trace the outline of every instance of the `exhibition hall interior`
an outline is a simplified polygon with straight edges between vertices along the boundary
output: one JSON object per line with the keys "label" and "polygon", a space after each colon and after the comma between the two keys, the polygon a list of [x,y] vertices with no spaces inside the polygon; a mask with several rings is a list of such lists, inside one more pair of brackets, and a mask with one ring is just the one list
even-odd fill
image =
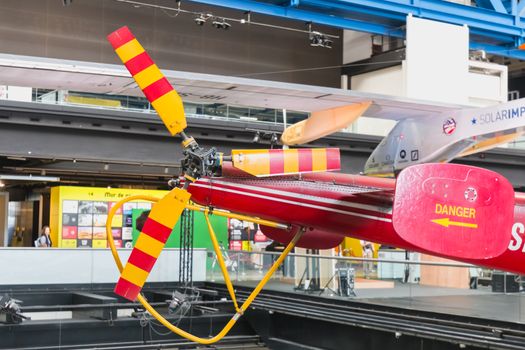
{"label": "exhibition hall interior", "polygon": [[0,349],[181,349],[374,350],[525,349],[525,98],[525,0],[0,0]]}

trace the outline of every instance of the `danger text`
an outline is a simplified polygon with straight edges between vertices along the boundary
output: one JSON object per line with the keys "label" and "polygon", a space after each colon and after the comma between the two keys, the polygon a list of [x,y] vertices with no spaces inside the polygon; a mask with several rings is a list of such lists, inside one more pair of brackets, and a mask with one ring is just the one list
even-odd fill
{"label": "danger text", "polygon": [[436,214],[445,215],[449,215],[458,217],[469,218],[475,218],[476,216],[476,210],[473,208],[465,207],[436,203],[435,212]]}

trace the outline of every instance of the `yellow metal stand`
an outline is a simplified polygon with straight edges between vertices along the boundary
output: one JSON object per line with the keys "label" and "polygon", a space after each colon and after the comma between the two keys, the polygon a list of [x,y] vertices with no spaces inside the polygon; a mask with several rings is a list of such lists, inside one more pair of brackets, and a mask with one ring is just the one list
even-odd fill
{"label": "yellow metal stand", "polygon": [[236,298],[232,283],[228,273],[227,268],[222,255],[220,252],[220,248],[215,234],[212,226],[207,212],[204,213],[213,247],[216,253],[217,259],[220,267],[229,293],[233,301],[236,312],[240,311]]}
{"label": "yellow metal stand", "polygon": [[[191,341],[203,344],[212,344],[222,339],[230,330],[247,309],[263,288],[289,253],[295,246],[301,237],[304,231],[300,229],[284,250],[243,304],[239,308],[231,281],[214,232],[208,217],[211,211],[207,208],[189,204],[185,207],[191,210],[203,212],[208,226],[210,236],[226,285],[236,309],[236,313],[226,325],[216,336],[209,338],[201,338],[191,334],[173,325],[154,309],[140,293],[137,299],[151,315],[171,331]],[[116,249],[113,238],[111,228],[112,219],[116,212],[124,203],[135,200],[144,200],[154,202],[159,201],[159,198],[142,195],[136,195],[125,198],[112,207],[109,213],[106,225],[107,238],[114,259],[118,269],[122,272],[123,266]],[[231,213],[219,210],[213,210],[213,214],[226,217],[249,221],[272,227],[285,229],[289,226],[269,221]]]}

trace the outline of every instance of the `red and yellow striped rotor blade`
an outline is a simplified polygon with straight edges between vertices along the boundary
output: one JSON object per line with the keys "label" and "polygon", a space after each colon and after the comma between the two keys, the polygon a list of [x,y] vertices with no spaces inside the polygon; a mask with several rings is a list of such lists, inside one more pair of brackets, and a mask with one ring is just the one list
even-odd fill
{"label": "red and yellow striped rotor blade", "polygon": [[340,156],[339,149],[335,148],[322,148],[310,149],[307,148],[303,149],[288,149],[254,150],[232,150],[232,160],[233,166],[250,174],[258,177],[284,175],[340,170]]}
{"label": "red and yellow striped rotor blade", "polygon": [[108,35],[108,40],[136,82],[158,114],[169,131],[173,135],[177,134],[184,130],[187,125],[182,100],[178,94],[156,65],[151,58],[128,28],[125,26]]}
{"label": "red and yellow striped rotor blade", "polygon": [[115,293],[131,301],[136,299],[173,229],[180,217],[190,198],[190,193],[185,190],[179,188],[175,188],[164,197],[154,204],[131,253],[114,290]]}

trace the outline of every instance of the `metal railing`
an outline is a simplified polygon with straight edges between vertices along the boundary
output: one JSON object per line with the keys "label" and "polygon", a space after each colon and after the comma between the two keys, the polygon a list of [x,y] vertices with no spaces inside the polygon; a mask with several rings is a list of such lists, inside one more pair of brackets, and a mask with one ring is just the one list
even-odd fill
{"label": "metal railing", "polygon": [[[326,290],[341,292],[341,284],[346,282],[341,280],[341,274],[352,275],[353,283],[352,289],[362,289],[357,295],[361,297],[412,297],[418,295],[442,295],[467,294],[516,293],[525,290],[521,276],[505,272],[482,268],[474,265],[450,261],[425,261],[410,259],[393,259],[373,258],[330,256],[318,254],[309,254],[291,253],[273,278],[274,288],[281,289],[287,286],[291,290],[309,289],[304,280],[317,280],[316,290],[321,294]],[[280,254],[279,252],[234,251],[229,250],[223,252],[231,276],[235,282],[248,284],[259,279],[270,265]],[[221,280],[222,276],[218,270],[213,252],[208,251],[207,281]],[[372,294],[368,289],[377,289]]]}

